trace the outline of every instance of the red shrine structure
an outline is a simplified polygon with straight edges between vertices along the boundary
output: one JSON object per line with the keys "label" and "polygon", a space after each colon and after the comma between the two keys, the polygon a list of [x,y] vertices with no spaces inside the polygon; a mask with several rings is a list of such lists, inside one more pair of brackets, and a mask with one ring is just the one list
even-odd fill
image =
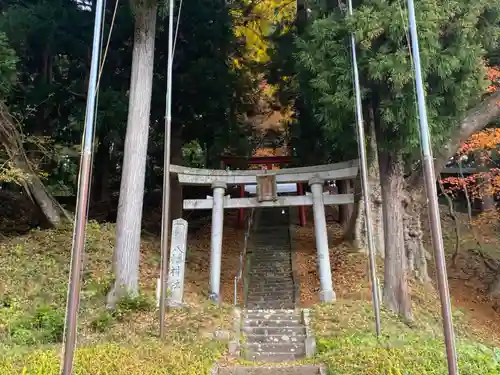
{"label": "red shrine structure", "polygon": [[[291,163],[293,157],[286,155],[282,156],[278,156],[254,156],[250,157],[228,156],[221,156],[221,169],[231,168],[232,169],[248,169],[248,167],[252,165],[256,166],[260,165],[265,169],[273,169],[273,165],[285,165]],[[302,206],[298,206],[299,214],[299,222],[300,226],[304,226],[306,223],[306,207]],[[244,227],[244,208],[239,208],[237,223],[240,228]],[[297,195],[305,195],[304,188],[302,183],[297,183]],[[239,197],[242,198],[245,196],[245,185],[241,184],[239,187]]]}

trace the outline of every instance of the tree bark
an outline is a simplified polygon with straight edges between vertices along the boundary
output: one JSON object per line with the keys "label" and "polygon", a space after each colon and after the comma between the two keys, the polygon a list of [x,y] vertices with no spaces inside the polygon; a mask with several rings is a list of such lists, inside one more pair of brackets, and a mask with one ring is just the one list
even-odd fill
{"label": "tree bark", "polygon": [[97,203],[109,200],[109,186],[111,157],[110,152],[110,144],[103,133],[98,142],[97,150],[95,157],[93,176],[92,197],[91,195],[92,201]]}
{"label": "tree bark", "polygon": [[[172,221],[173,220],[183,217],[183,191],[182,186],[179,182],[177,176],[170,176],[170,188],[171,186],[170,195],[170,226]],[[174,128],[172,133],[171,154],[171,160],[172,164],[181,165],[183,164],[182,153],[182,148],[183,144],[182,139],[182,127],[179,125]]]}
{"label": "tree bark", "polygon": [[5,104],[0,103],[0,143],[4,148],[9,158],[14,164],[18,168],[27,176],[22,182],[23,188],[33,201],[41,210],[50,225],[56,227],[60,225],[63,221],[71,219],[69,215],[55,199],[51,195],[31,166],[30,161],[23,147],[21,136],[16,126],[15,120],[11,117]]}
{"label": "tree bark", "polygon": [[[383,257],[385,255],[384,242],[384,231],[382,215],[382,208],[380,178],[377,150],[377,145],[374,122],[372,113],[370,112],[367,117],[369,118],[367,133],[368,133],[368,142],[367,153],[369,158],[368,163],[368,182],[370,190],[370,194],[374,240],[377,254]],[[349,225],[345,235],[346,239],[352,242],[353,246],[359,250],[367,252],[366,224],[366,220],[362,190],[360,178],[354,184],[354,190],[355,202],[353,206],[353,213],[351,216]]]}
{"label": "tree bark", "polygon": [[70,217],[52,196],[47,189],[39,177],[23,162],[16,162],[16,166],[21,168],[30,174],[26,182],[27,189],[30,195],[38,206],[51,226],[56,227],[60,225],[63,222],[70,219]]}
{"label": "tree bark", "polygon": [[495,190],[493,187],[491,175],[489,173],[492,165],[488,165],[489,157],[485,151],[481,150],[482,151],[477,152],[478,168],[478,172],[481,172],[476,180],[477,187],[476,196],[476,202],[477,200],[479,210],[482,212],[488,211],[494,209],[496,205],[494,196]]}
{"label": "tree bark", "polygon": [[488,287],[488,295],[490,298],[497,299],[500,297],[500,267],[499,265],[496,272],[493,280],[489,286]]}
{"label": "tree bark", "polygon": [[397,155],[385,151],[379,152],[379,159],[381,182],[381,189],[383,213],[385,249],[384,270],[384,290],[383,297],[385,305],[394,312],[399,314],[408,321],[412,321],[410,293],[407,278],[407,259],[405,248],[403,225],[403,209],[404,189],[405,185],[404,176],[404,165],[401,155]]}
{"label": "tree bark", "polygon": [[[354,204],[349,204],[345,205],[338,205],[339,217],[339,221],[342,226],[345,227],[349,224],[354,208]],[[354,192],[353,183],[351,180],[341,180],[337,182],[338,190],[338,194],[348,194]]]}
{"label": "tree bark", "polygon": [[119,202],[117,216],[116,245],[114,259],[115,283],[108,297],[108,306],[113,307],[118,299],[126,295],[137,296],[139,287],[139,273],[141,225],[145,178],[152,88],[157,3],[142,6],[138,3],[134,10],[135,22],[134,40],[128,114]]}
{"label": "tree bark", "polygon": [[430,257],[430,255],[424,246],[422,224],[421,218],[422,208],[425,202],[424,193],[420,190],[410,190],[403,200],[404,212],[404,218],[403,222],[404,228],[404,233],[405,251],[408,261],[408,270],[415,275],[418,280],[424,283],[429,283],[431,280],[428,273],[427,261]]}

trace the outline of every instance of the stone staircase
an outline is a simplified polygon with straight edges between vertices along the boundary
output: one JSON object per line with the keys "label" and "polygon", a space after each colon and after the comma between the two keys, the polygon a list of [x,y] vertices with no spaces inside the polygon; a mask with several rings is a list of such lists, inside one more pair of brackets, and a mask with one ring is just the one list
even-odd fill
{"label": "stone staircase", "polygon": [[[289,209],[261,209],[256,212],[255,224],[247,254],[249,258],[248,283],[245,305],[241,316],[238,308],[236,316],[236,324],[241,330],[243,341],[239,348],[241,358],[261,363],[254,366],[234,366],[214,369],[212,374],[229,375],[304,375],[327,374],[323,366],[290,364],[286,365],[279,362],[292,362],[314,354],[314,338],[310,335],[308,327],[308,314],[296,308],[298,284],[294,278],[289,216]],[[275,366],[265,364],[275,362]]]}
{"label": "stone staircase", "polygon": [[242,347],[242,353],[245,359],[260,362],[285,362],[298,360],[305,357],[306,353],[306,330],[301,318],[302,317],[300,311],[279,309],[281,310],[245,310],[243,318],[243,326],[242,330],[245,338],[245,342]]}
{"label": "stone staircase", "polygon": [[274,209],[261,209],[258,215],[249,253],[250,258],[249,283],[246,301],[246,309],[243,313],[242,330],[246,340],[242,348],[242,355],[248,360],[263,362],[275,362],[292,361],[305,357],[306,352],[305,347],[306,332],[300,311],[295,309],[295,283],[292,266],[292,255],[290,239],[288,210]]}
{"label": "stone staircase", "polygon": [[246,300],[246,308],[251,309],[295,309],[295,285],[292,267],[292,257],[289,228],[289,220],[288,209],[283,214],[281,209],[261,209],[256,220],[256,227],[252,235],[251,245],[248,250],[250,259],[249,282]]}

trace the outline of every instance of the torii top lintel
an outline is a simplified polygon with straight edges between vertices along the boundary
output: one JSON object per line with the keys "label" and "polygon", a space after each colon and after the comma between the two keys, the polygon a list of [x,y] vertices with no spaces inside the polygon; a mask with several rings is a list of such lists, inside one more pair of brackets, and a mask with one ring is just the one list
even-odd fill
{"label": "torii top lintel", "polygon": [[243,170],[203,169],[186,167],[175,165],[170,165],[170,173],[177,174],[180,183],[187,185],[210,185],[216,182],[222,182],[229,185],[248,184],[255,184],[258,175],[267,175],[272,174],[276,176],[276,183],[307,182],[312,178],[318,178],[326,180],[343,180],[356,178],[358,171],[358,159],[350,161],[332,164],[312,166],[308,167],[290,168],[275,170]]}

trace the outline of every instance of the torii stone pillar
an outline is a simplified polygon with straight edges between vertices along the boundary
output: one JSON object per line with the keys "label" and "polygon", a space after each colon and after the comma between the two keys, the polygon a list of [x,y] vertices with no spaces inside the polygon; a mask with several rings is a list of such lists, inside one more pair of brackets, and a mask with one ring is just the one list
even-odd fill
{"label": "torii stone pillar", "polygon": [[211,250],[210,273],[210,294],[209,298],[213,301],[219,303],[220,292],[221,265],[223,232],[224,210],[224,197],[227,185],[223,182],[216,181],[212,184],[213,194],[212,223],[211,232]]}
{"label": "torii stone pillar", "polygon": [[328,302],[336,299],[335,293],[333,290],[332,276],[329,255],[329,250],[327,232],[323,194],[323,190],[324,180],[314,177],[309,180],[309,184],[311,189],[313,204],[314,222],[317,253],[317,258],[320,281],[320,300],[323,302]]}

